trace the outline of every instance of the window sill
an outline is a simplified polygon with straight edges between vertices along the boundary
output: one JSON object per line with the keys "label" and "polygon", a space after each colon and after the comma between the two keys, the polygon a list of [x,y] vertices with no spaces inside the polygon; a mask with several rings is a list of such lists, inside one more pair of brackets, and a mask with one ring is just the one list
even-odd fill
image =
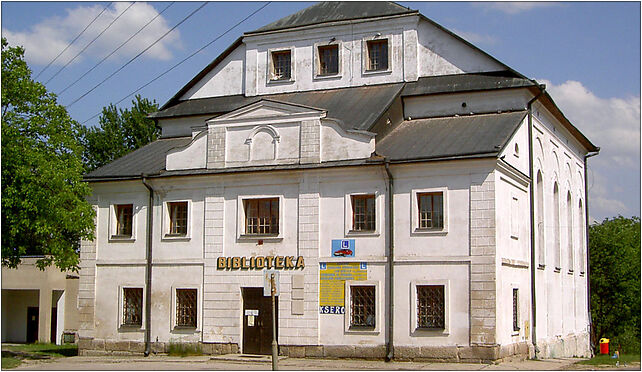
{"label": "window sill", "polygon": [[520,335],[519,330],[515,331],[512,331],[511,336],[514,337],[518,336]]}
{"label": "window sill", "polygon": [[440,228],[442,229],[424,228],[415,228],[412,233],[418,235],[428,235],[443,236],[447,235],[448,231],[446,229]]}
{"label": "window sill", "polygon": [[315,75],[314,78],[314,80],[326,80],[341,79],[342,77],[342,75],[338,73],[336,74],[319,75]]}
{"label": "window sill", "polygon": [[283,85],[287,84],[294,83],[295,80],[293,78],[281,79],[274,79],[270,78],[267,82],[268,85]]}
{"label": "window sill", "polygon": [[118,329],[119,332],[143,332],[145,329],[141,326],[143,325],[131,325],[121,324]]}
{"label": "window sill", "polygon": [[188,334],[199,333],[201,331],[197,328],[199,327],[187,326],[174,326],[170,333]]}
{"label": "window sill", "polygon": [[345,234],[347,238],[348,237],[360,237],[375,236],[379,236],[380,234],[378,231],[374,230],[368,230],[362,231],[350,230]]}
{"label": "window sill", "polygon": [[111,235],[109,239],[107,240],[110,242],[117,242],[130,243],[135,241],[135,238],[131,236],[115,235]]}
{"label": "window sill", "polygon": [[519,237],[514,235],[511,235],[511,239],[515,240],[519,240]]}
{"label": "window sill", "polygon": [[277,234],[242,234],[238,236],[238,240],[248,241],[263,240],[273,241],[282,240],[283,238],[281,235]]}
{"label": "window sill", "polygon": [[375,327],[352,326],[351,326],[346,330],[346,333],[355,334],[379,334],[380,330]]}
{"label": "window sill", "polygon": [[188,241],[192,238],[186,235],[170,234],[165,234],[162,238],[161,240],[164,241]]}
{"label": "window sill", "polygon": [[427,335],[438,336],[449,336],[450,334],[448,329],[442,328],[421,328],[419,327],[414,329],[413,335],[417,336],[418,335],[422,335],[429,336]]}
{"label": "window sill", "polygon": [[362,73],[364,75],[379,75],[390,74],[392,73],[392,69],[390,67],[389,69],[383,70],[367,70]]}

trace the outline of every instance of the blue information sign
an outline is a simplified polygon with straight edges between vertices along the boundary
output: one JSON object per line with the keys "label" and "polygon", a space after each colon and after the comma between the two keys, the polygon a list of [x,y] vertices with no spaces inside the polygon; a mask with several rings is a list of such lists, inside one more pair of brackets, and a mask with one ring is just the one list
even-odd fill
{"label": "blue information sign", "polygon": [[355,257],[355,239],[332,239],[332,256],[337,257]]}

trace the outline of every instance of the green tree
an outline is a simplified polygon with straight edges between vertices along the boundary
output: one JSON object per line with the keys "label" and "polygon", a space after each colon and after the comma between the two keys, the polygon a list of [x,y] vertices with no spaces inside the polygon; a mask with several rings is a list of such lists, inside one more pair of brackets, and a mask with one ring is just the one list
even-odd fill
{"label": "green tree", "polygon": [[84,128],[81,140],[84,146],[83,160],[88,171],[91,171],[102,166],[135,150],[156,139],[160,133],[153,120],[147,118],[148,114],[158,110],[157,103],[136,95],[132,103],[131,109],[118,109],[112,104],[103,108],[99,121],[99,127]]}
{"label": "green tree", "polygon": [[600,224],[589,226],[591,307],[593,327],[593,344],[597,346],[600,338],[605,337],[611,339],[611,349],[619,347],[628,352],[633,351],[640,353],[640,294],[640,217],[625,218],[620,216],[612,219],[606,219]]}
{"label": "green tree", "polygon": [[20,263],[20,257],[27,254],[48,255],[37,263],[42,268],[53,263],[61,269],[78,269],[78,251],[80,239],[93,239],[94,221],[94,210],[84,198],[91,193],[89,186],[82,181],[83,167],[81,156],[82,148],[77,141],[79,125],[69,116],[65,108],[57,103],[56,96],[46,90],[45,86],[31,79],[31,71],[24,60],[24,49],[20,47],[9,47],[6,39],[2,37],[2,71],[1,90],[2,96],[1,141],[2,169],[1,173],[2,187],[2,265],[13,267]]}

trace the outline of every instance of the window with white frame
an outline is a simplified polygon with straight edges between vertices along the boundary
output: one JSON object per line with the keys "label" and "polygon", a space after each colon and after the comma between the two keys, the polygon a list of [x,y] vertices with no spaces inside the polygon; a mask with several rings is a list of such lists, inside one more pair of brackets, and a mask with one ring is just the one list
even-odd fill
{"label": "window with white frame", "polygon": [[289,49],[286,50],[270,51],[270,80],[276,81],[283,80],[291,80],[292,76],[292,51]]}
{"label": "window with white frame", "polygon": [[388,62],[389,62],[388,55],[388,39],[375,39],[366,41],[366,53],[367,51],[366,70],[369,71],[385,71],[389,69]]}
{"label": "window with white frame", "polygon": [[417,193],[418,217],[418,223],[419,221],[418,229],[426,229],[441,230],[444,226],[444,203],[443,192],[439,191],[440,192],[423,192]]}
{"label": "window with white frame", "polygon": [[321,45],[317,46],[318,62],[318,76],[331,76],[339,74],[339,44],[331,44],[329,45]]}
{"label": "window with white frame", "polygon": [[416,285],[416,302],[417,306],[416,310],[417,314],[416,318],[417,322],[416,327],[419,329],[441,329],[445,329],[445,285]]}
{"label": "window with white frame", "polygon": [[274,197],[272,198],[257,198],[243,199],[243,203],[245,226],[244,235],[279,235],[279,198]]}
{"label": "window with white frame", "polygon": [[133,218],[133,204],[119,204],[114,206],[114,210],[116,215],[116,232],[115,237],[131,238],[132,234]]}
{"label": "window with white frame", "polygon": [[349,310],[350,316],[350,329],[374,329],[376,325],[376,303],[377,299],[376,292],[376,285],[350,285],[350,306]]}
{"label": "window with white frame", "polygon": [[176,313],[175,320],[175,326],[185,328],[197,328],[198,306],[197,289],[191,288],[177,288],[175,294]]}
{"label": "window with white frame", "polygon": [[167,207],[169,218],[169,229],[166,235],[172,237],[186,237],[188,232],[188,201],[176,201],[174,202],[168,202]]}
{"label": "window with white frame", "polygon": [[352,227],[351,231],[358,232],[372,232],[376,230],[376,199],[374,194],[364,194],[360,195],[351,195],[352,215]]}

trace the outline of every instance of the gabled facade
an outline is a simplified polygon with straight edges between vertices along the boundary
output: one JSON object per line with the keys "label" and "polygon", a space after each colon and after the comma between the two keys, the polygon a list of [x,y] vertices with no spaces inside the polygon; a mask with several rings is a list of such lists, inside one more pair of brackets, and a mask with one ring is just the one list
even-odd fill
{"label": "gabled facade", "polygon": [[513,356],[544,357],[589,355],[587,282],[585,158],[599,150],[566,119],[540,84],[530,80],[413,10],[391,3],[320,3],[243,36],[185,86],[153,116],[162,130],[162,138],[87,175],[97,215],[95,241],[82,243],[79,303],[81,307],[80,350],[162,352],[172,342],[200,343],[205,352],[270,353],[271,312],[262,291],[266,269],[279,273],[277,324],[280,353],[295,356],[418,358],[484,362]]}

